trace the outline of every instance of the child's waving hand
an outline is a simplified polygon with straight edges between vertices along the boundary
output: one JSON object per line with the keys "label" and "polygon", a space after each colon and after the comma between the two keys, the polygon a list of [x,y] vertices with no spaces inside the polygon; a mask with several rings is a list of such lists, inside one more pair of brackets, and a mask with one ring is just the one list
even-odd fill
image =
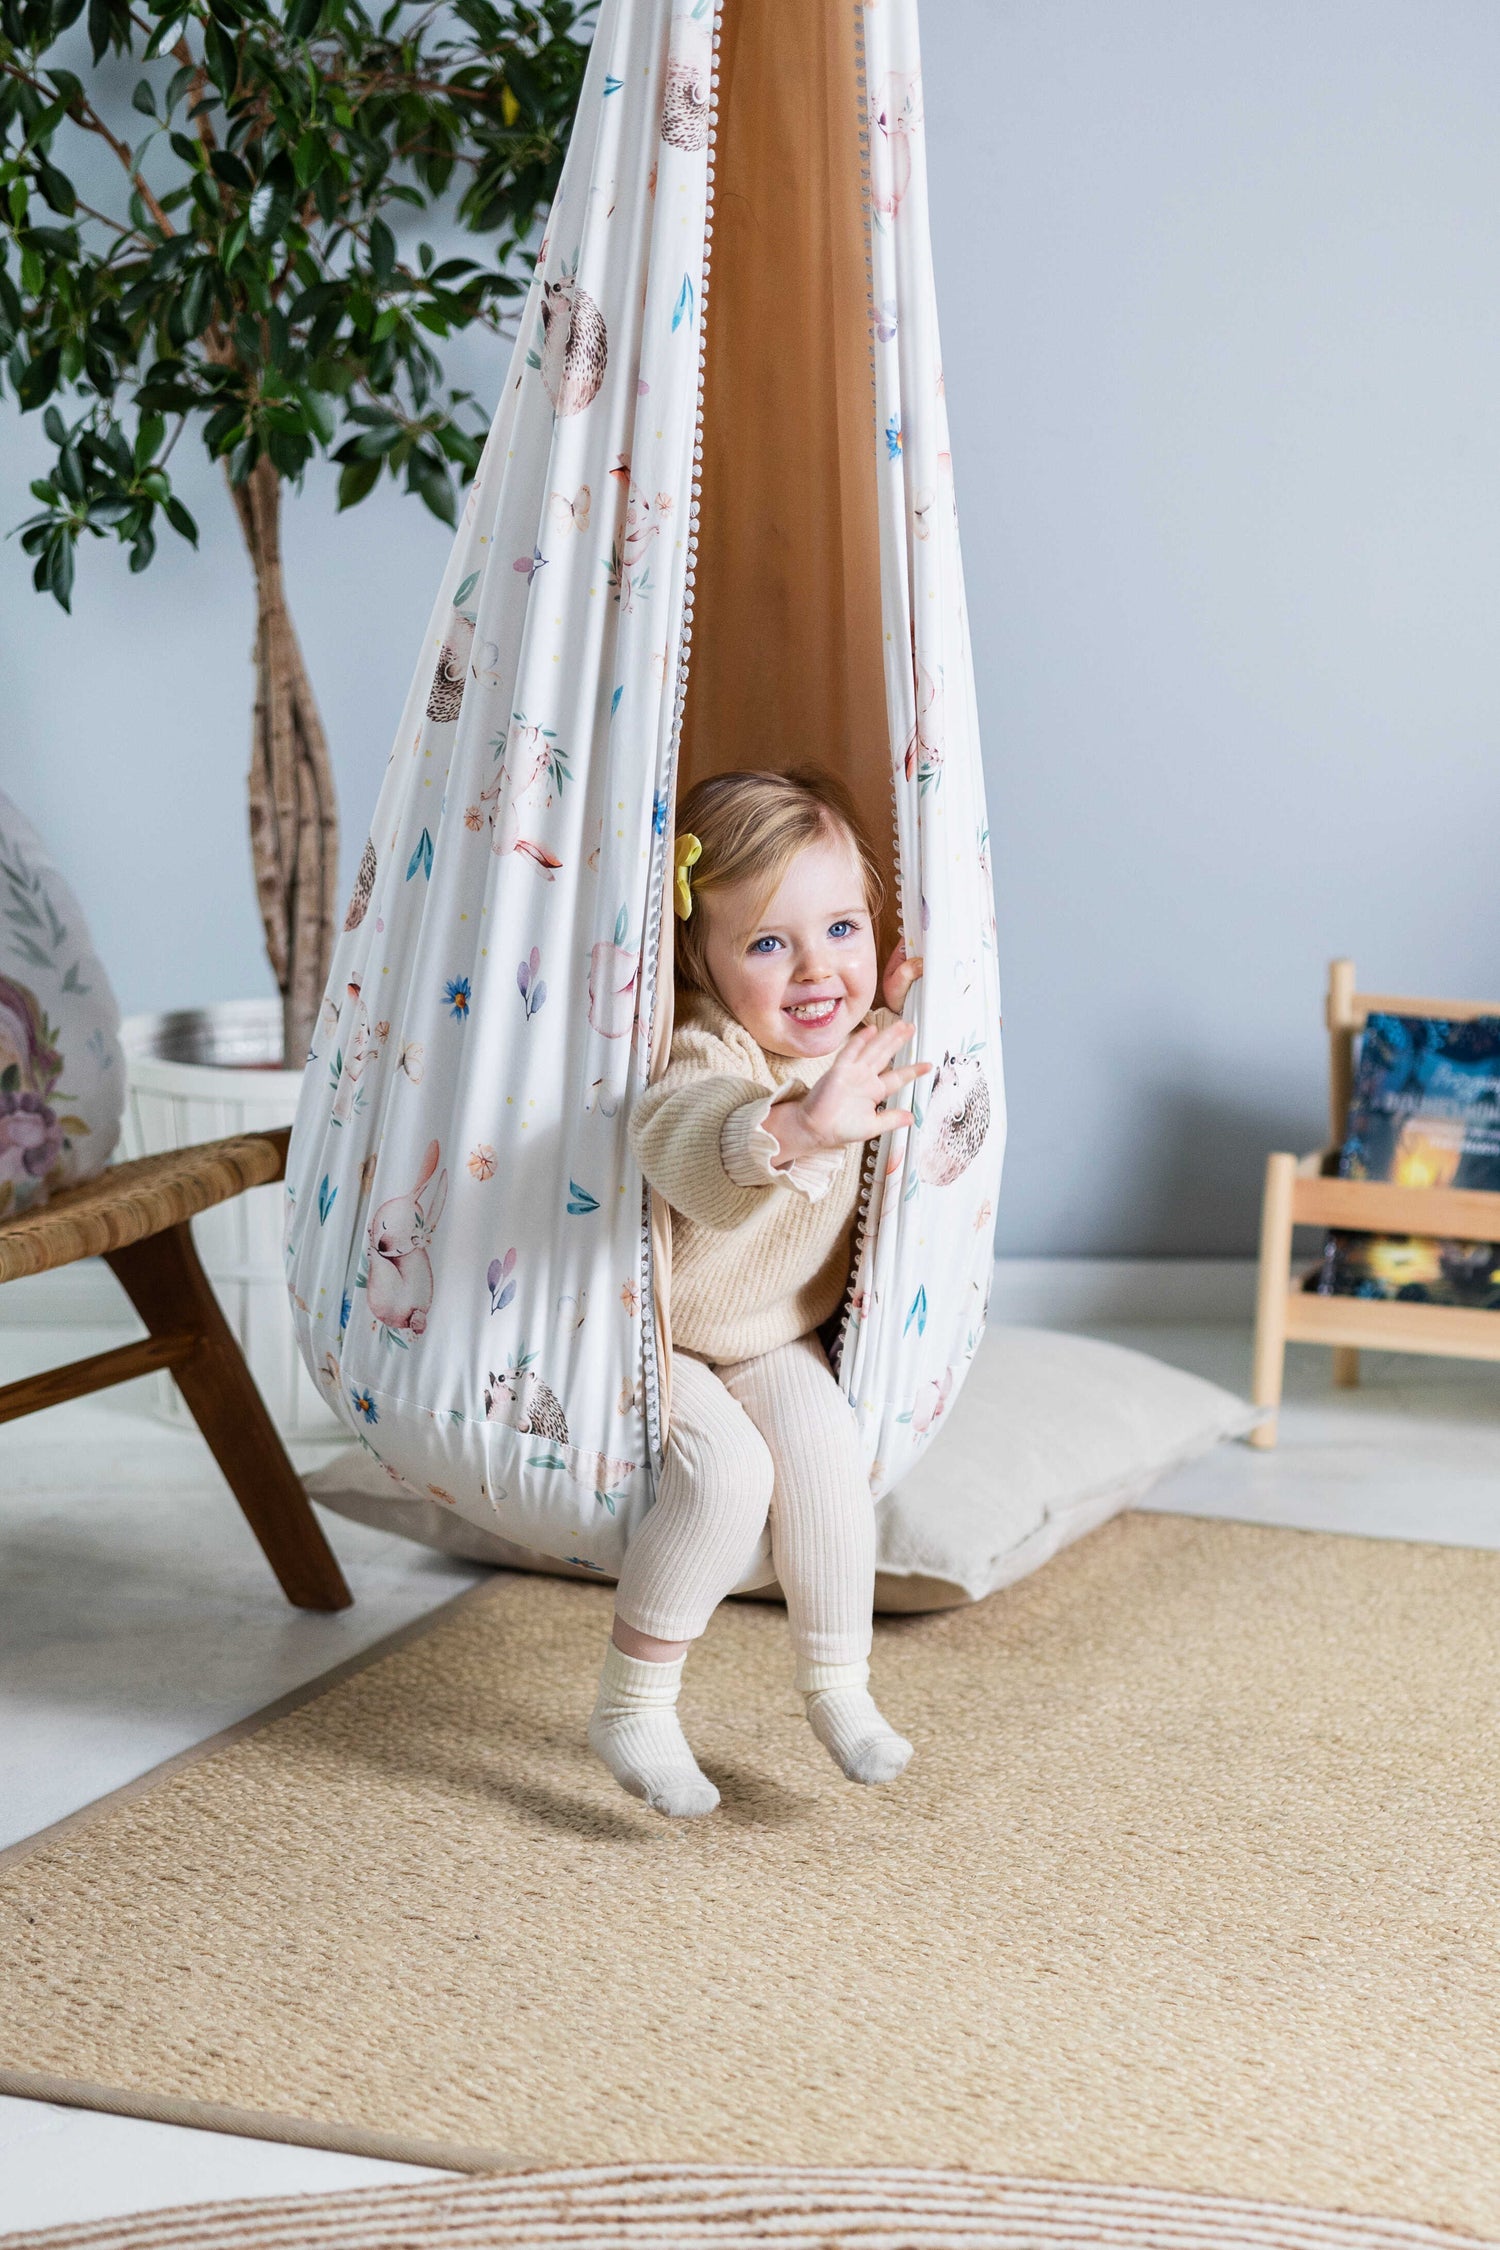
{"label": "child's waving hand", "polygon": [[899,1065],[894,1059],[900,1047],[913,1035],[916,1026],[899,1022],[885,1027],[871,1026],[852,1033],[828,1069],[801,1100],[774,1103],[763,1122],[779,1145],[779,1166],[814,1153],[872,1139],[916,1122],[910,1109],[880,1107],[933,1067],[927,1061]]}

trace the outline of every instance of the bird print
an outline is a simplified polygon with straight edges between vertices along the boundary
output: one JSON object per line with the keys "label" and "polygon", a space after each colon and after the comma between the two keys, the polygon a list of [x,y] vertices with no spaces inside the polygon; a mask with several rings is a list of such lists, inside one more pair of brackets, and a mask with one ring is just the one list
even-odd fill
{"label": "bird print", "polygon": [[491,785],[480,793],[479,803],[490,806],[493,852],[500,857],[516,852],[533,860],[549,882],[562,861],[534,837],[524,832],[540,812],[552,804],[552,781],[557,755],[556,747],[547,730],[531,725],[517,724],[504,740],[504,755]]}
{"label": "bird print", "polygon": [[541,312],[543,340],[539,363],[542,382],[558,416],[574,415],[588,407],[599,393],[607,366],[608,344],[606,325],[596,302],[579,284],[575,275],[565,273],[560,280],[543,284]]}

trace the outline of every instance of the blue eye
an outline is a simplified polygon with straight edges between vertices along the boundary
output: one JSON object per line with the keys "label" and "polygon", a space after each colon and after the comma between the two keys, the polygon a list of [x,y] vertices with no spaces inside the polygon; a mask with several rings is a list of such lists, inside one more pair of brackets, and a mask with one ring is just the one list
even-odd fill
{"label": "blue eye", "polygon": [[840,920],[831,925],[829,933],[831,936],[852,933],[857,926],[850,920]]}
{"label": "blue eye", "polygon": [[773,948],[779,945],[780,941],[773,936],[766,936],[753,941],[750,951],[754,954],[758,954],[769,948]]}

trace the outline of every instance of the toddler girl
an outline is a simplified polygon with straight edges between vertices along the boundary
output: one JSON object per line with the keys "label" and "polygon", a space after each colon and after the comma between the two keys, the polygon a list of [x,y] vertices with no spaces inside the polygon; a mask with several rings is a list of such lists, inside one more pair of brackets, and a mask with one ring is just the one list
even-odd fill
{"label": "toddler girl", "polygon": [[814,1732],[850,1780],[891,1780],[911,1758],[911,1745],[886,1723],[867,1690],[876,1548],[874,1512],[852,1410],[834,1378],[817,1332],[837,1311],[847,1286],[864,1142],[914,1122],[908,1109],[880,1107],[931,1066],[894,1061],[912,1030],[895,1012],[922,966],[897,947],[881,980],[887,1008],[874,1010],[881,878],[847,795],[834,778],[809,768],[788,774],[734,773],[703,780],[683,802],[677,839],[678,1011],[666,1074],[640,1098],[629,1128],[639,1164],[672,1209],[670,1438],[656,1498],[627,1549],[589,1742],[625,1788],[664,1814],[706,1814],[720,1799],[684,1740],[675,1709],[686,1649],[754,1560],[769,1518],[772,1559],[786,1599],[800,1691]]}

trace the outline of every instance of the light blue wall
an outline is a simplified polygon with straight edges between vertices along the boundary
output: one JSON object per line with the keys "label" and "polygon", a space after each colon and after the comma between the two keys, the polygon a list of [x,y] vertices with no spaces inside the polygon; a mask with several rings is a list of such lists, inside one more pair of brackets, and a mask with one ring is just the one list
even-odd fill
{"label": "light blue wall", "polygon": [[[1311,1146],[1321,1127],[1320,986],[1328,956],[1350,950],[1370,984],[1460,993],[1500,992],[1494,871],[1500,823],[1500,142],[1500,10],[1477,0],[927,0],[926,97],[939,285],[996,849],[1013,1115],[1001,1247],[1028,1253],[1231,1253],[1252,1247],[1260,1161],[1270,1145]],[[48,833],[85,896],[128,1009],[267,990],[242,828],[251,602],[228,506],[206,472],[190,499],[208,531],[201,558],[169,544],[143,581],[102,547],[85,559],[72,622],[32,595],[16,543],[0,547],[0,659],[6,680],[0,778]],[[289,582],[335,749],[351,859],[360,841],[447,542],[441,526],[393,493],[337,519],[316,479],[288,523]],[[0,497],[6,522],[23,512],[33,455],[0,410]]]}

